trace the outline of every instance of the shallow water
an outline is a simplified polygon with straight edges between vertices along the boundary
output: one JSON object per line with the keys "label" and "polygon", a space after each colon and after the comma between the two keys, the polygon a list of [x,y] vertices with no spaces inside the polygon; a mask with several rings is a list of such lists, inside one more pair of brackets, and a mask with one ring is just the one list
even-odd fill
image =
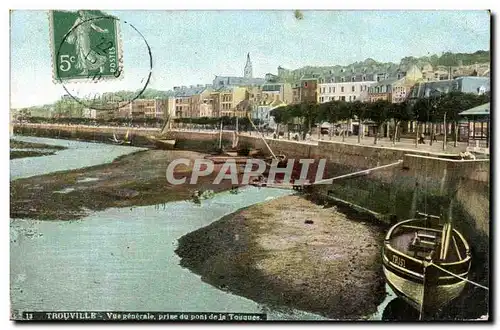
{"label": "shallow water", "polygon": [[[215,312],[228,312],[267,313],[268,319],[283,320],[322,320],[321,316],[288,308],[270,307],[216,288],[202,281],[199,276],[179,266],[180,259],[175,253],[178,238],[241,208],[292,193],[282,189],[261,189],[247,186],[236,195],[224,192],[198,205],[188,201],[182,201],[144,207],[126,208],[114,208],[94,213],[78,221],[37,221],[26,219],[10,219],[10,274],[11,308],[15,311],[97,310]],[[70,149],[57,151],[55,155],[11,160],[11,179],[89,166],[111,161],[118,156],[141,149],[136,148],[63,140],[27,137],[16,137],[20,141],[35,142],[65,146]]]}
{"label": "shallow water", "polygon": [[50,221],[11,220],[11,302],[13,310],[107,310],[213,312],[267,312],[270,319],[323,319],[319,316],[295,310],[277,311],[245,298],[222,291],[202,281],[199,276],[179,266],[180,259],[175,253],[178,238],[241,208],[269,199],[289,194],[286,190],[249,187],[241,190],[240,194],[221,193],[209,200],[204,200],[200,206],[187,201],[174,202],[163,205],[121,209],[111,209],[93,214],[81,220],[68,222]]}
{"label": "shallow water", "polygon": [[130,147],[115,145],[67,140],[45,138],[24,136],[14,136],[10,138],[18,141],[40,143],[61,146],[68,148],[63,150],[50,150],[55,151],[54,155],[35,157],[18,158],[10,161],[10,180],[45,174],[52,172],[68,170],[97,165],[112,162],[115,158],[140,150],[144,150],[144,148]]}

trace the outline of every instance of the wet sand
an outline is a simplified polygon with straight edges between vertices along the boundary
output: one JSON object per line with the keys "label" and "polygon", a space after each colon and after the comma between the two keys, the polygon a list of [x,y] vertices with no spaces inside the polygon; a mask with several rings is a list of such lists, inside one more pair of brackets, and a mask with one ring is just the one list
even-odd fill
{"label": "wet sand", "polygon": [[[192,160],[205,157],[202,153],[186,151],[145,150],[117,158],[111,163],[74,170],[59,172],[11,181],[10,194],[10,218],[29,218],[39,220],[69,220],[81,218],[93,211],[103,210],[112,207],[127,207],[160,204],[172,201],[190,199],[195,190],[211,190],[217,192],[232,188],[231,180],[224,180],[219,184],[212,184],[220,168],[215,166],[214,174],[200,178],[196,184],[171,185],[166,178],[166,170],[169,163],[173,160],[179,158],[187,158]],[[192,169],[183,165],[178,165],[173,177],[180,178],[184,175],[188,176]]]}
{"label": "wet sand", "polygon": [[[62,150],[67,148],[60,146],[49,145],[40,143],[32,143],[28,142],[18,141],[11,139],[10,142],[10,149],[31,149],[29,150],[10,150],[10,159],[13,159],[29,157],[35,157],[51,155],[55,154],[55,151]],[[35,149],[43,149],[54,150],[54,151],[40,150],[40,151]]]}
{"label": "wet sand", "polygon": [[176,253],[182,258],[181,265],[202,276],[203,280],[215,286],[263,303],[288,306],[336,319],[361,319],[374,312],[385,296],[384,282],[381,267],[381,244],[383,240],[383,232],[380,227],[368,222],[352,220],[334,207],[325,208],[299,196],[287,196],[244,209],[180,238]]}

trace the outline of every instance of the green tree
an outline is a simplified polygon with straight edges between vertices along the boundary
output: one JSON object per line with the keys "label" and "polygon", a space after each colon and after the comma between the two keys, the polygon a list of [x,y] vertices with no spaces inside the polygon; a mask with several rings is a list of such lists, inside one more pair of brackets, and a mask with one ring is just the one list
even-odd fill
{"label": "green tree", "polygon": [[376,123],[376,131],[374,139],[374,144],[377,144],[378,137],[381,126],[389,119],[389,110],[391,106],[391,103],[385,100],[378,100],[368,104],[367,111],[367,117]]}
{"label": "green tree", "polygon": [[398,139],[399,131],[399,127],[401,122],[405,122],[413,120],[413,112],[411,107],[407,100],[403,102],[391,104],[388,110],[388,118],[393,119],[394,123],[394,133],[392,139],[394,145]]}
{"label": "green tree", "polygon": [[357,101],[356,101],[349,105],[352,109],[353,114],[357,117],[359,125],[358,134],[358,143],[361,143],[361,137],[364,131],[364,123],[367,118],[368,112],[368,108],[369,108],[368,104],[363,102]]}

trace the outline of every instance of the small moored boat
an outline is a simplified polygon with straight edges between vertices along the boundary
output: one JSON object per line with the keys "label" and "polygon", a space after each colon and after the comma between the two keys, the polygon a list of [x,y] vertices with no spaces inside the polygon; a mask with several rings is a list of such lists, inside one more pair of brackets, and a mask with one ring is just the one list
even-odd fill
{"label": "small moored boat", "polygon": [[420,312],[420,318],[423,319],[434,314],[461,294],[466,284],[471,262],[471,256],[468,243],[461,233],[451,227],[451,219],[444,223],[436,216],[418,213],[419,217],[399,222],[388,231],[383,246],[383,271],[387,282],[394,292]]}

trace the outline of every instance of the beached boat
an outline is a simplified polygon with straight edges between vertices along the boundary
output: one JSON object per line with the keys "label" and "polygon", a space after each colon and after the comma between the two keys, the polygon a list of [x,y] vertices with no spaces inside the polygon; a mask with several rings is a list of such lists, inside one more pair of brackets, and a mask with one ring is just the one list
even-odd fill
{"label": "beached boat", "polygon": [[159,149],[168,150],[173,150],[175,146],[176,140],[174,139],[163,139],[159,137],[154,136],[150,135],[152,136],[147,136],[147,139]]}
{"label": "beached boat", "polygon": [[155,139],[155,144],[157,148],[166,150],[170,150],[174,149],[174,148],[176,141],[175,139]]}
{"label": "beached boat", "polygon": [[386,281],[395,293],[420,312],[420,319],[424,319],[434,314],[460,295],[466,284],[471,262],[471,256],[468,243],[461,233],[452,228],[451,220],[444,222],[438,217],[417,212],[418,217],[400,222],[393,226],[387,233],[383,247],[383,270]]}
{"label": "beached boat", "polygon": [[127,144],[131,144],[131,141],[129,139],[129,131],[128,129],[123,140],[118,139],[115,133],[113,133],[113,139],[109,139],[115,144],[120,144],[118,145]]}

